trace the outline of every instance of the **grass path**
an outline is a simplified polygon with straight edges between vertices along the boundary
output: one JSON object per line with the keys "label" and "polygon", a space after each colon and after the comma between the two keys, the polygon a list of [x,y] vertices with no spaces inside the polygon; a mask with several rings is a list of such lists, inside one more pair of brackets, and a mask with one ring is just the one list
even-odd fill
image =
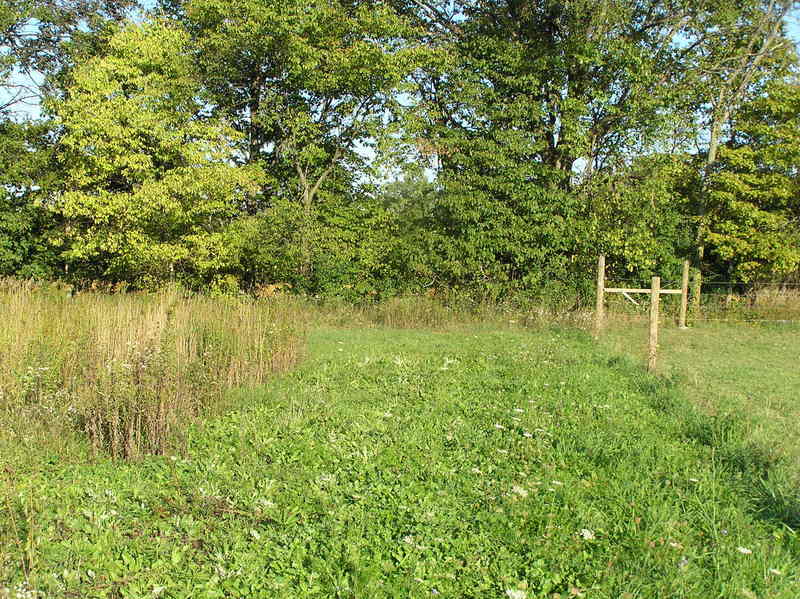
{"label": "grass path", "polygon": [[[662,373],[680,379],[689,398],[704,410],[711,413],[735,412],[748,416],[747,434],[761,443],[773,447],[785,455],[800,483],[800,352],[800,326],[780,324],[725,324],[700,323],[685,332],[669,325],[662,330],[659,359]],[[646,351],[646,323],[612,326],[603,340],[613,352],[642,357]]]}
{"label": "grass path", "polygon": [[271,598],[276,597],[463,597],[712,598],[794,598],[800,595],[800,543],[792,529],[795,503],[775,491],[775,467],[768,452],[747,444],[738,420],[700,415],[686,400],[680,387],[644,375],[639,367],[596,346],[585,334],[569,331],[436,333],[379,330],[322,330],[311,335],[309,361],[264,389],[238,392],[233,410],[193,430],[186,458],[150,458],[139,463],[45,464],[28,476],[17,476],[6,495],[0,525],[0,587],[43,597]]}

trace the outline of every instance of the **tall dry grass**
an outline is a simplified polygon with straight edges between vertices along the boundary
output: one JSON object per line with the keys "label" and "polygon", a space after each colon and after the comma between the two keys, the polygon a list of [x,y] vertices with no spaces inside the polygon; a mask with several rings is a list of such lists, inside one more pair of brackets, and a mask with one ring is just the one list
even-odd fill
{"label": "tall dry grass", "polygon": [[27,429],[54,434],[77,429],[87,436],[94,450],[104,450],[119,458],[133,458],[146,454],[162,454],[180,449],[187,424],[220,403],[225,391],[236,386],[262,384],[270,374],[288,369],[297,361],[304,332],[304,311],[289,300],[257,301],[235,298],[187,297],[175,288],[151,294],[116,294],[86,293],[73,296],[67,288],[4,280],[0,284],[0,424],[8,434],[25,435]]}
{"label": "tall dry grass", "polygon": [[383,327],[399,329],[416,329],[453,330],[480,327],[492,328],[517,327],[535,328],[554,324],[583,327],[590,325],[593,317],[591,312],[585,310],[559,309],[539,304],[500,303],[487,301],[472,301],[463,298],[433,297],[426,295],[405,295],[384,300],[379,302],[354,304],[346,301],[329,300],[310,306],[315,323],[320,326],[337,327]]}

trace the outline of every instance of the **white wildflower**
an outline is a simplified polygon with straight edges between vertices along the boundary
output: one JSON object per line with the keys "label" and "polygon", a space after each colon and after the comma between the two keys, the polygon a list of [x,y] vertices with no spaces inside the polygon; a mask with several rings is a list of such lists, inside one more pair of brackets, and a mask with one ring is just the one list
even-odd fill
{"label": "white wildflower", "polygon": [[737,551],[741,553],[741,554],[748,555],[752,554],[752,550],[749,550],[751,549],[745,547],[739,546],[738,548],[737,546]]}
{"label": "white wildflower", "polygon": [[586,540],[592,540],[596,537],[593,531],[589,529],[583,528],[585,529],[581,529],[580,534],[581,537]]}
{"label": "white wildflower", "polygon": [[529,493],[528,492],[527,490],[522,487],[518,485],[514,485],[512,488],[512,492],[521,496],[522,497],[527,497]]}
{"label": "white wildflower", "polygon": [[505,430],[506,427],[501,424],[497,423],[495,423],[494,426],[495,429],[501,430]]}
{"label": "white wildflower", "polygon": [[450,365],[455,364],[459,361],[457,360],[446,357],[445,356],[443,365],[439,368],[439,370],[444,371],[449,370]]}
{"label": "white wildflower", "polygon": [[526,591],[517,589],[506,589],[506,594],[509,599],[527,599],[528,596]]}

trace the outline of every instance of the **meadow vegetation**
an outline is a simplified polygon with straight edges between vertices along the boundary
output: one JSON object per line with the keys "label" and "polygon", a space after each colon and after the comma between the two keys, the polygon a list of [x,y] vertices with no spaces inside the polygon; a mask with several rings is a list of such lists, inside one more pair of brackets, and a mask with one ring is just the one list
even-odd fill
{"label": "meadow vegetation", "polygon": [[6,282],[2,295],[2,426],[0,436],[0,598],[62,597],[113,598],[423,597],[572,598],[728,597],[793,598],[800,592],[800,547],[796,439],[797,325],[696,324],[691,331],[664,328],[659,376],[648,375],[643,368],[645,328],[628,317],[613,323],[599,342],[579,327],[580,315],[549,325],[544,311],[525,320],[511,307],[459,309],[428,297],[359,307],[291,298],[201,298],[173,290],[151,294],[104,295]]}
{"label": "meadow vegetation", "polygon": [[[763,447],[768,447],[785,461],[785,471],[796,481],[800,481],[800,428],[796,424],[800,415],[797,392],[800,387],[800,373],[796,367],[800,353],[800,323],[783,321],[730,322],[721,317],[722,321],[696,322],[688,332],[668,325],[660,333],[659,376],[677,379],[688,400],[707,414],[731,416],[741,420],[747,435]],[[606,331],[601,342],[614,353],[641,360],[646,351],[647,341],[646,324],[622,317]]]}
{"label": "meadow vegetation", "polygon": [[252,300],[187,296],[175,289],[140,295],[92,293],[73,294],[70,287],[10,281],[0,281],[0,406],[3,416],[2,445],[33,445],[61,438],[74,430],[83,433],[95,450],[107,451],[114,457],[132,458],[145,454],[163,454],[181,448],[186,425],[218,404],[228,388],[261,384],[271,373],[285,370],[296,362],[303,334],[303,320],[284,302],[257,303]]}
{"label": "meadow vegetation", "polygon": [[[792,32],[798,3],[788,0],[526,2],[491,0],[6,0],[0,3],[0,599],[363,597],[648,598],[787,598],[800,597],[800,428],[797,423],[800,273],[800,53]],[[664,297],[659,370],[643,370],[647,302],[611,296],[609,328],[597,339],[590,333],[597,255],[606,255],[608,283],[641,288],[655,275],[674,288],[688,259],[693,272],[691,330],[675,329],[676,298]]]}

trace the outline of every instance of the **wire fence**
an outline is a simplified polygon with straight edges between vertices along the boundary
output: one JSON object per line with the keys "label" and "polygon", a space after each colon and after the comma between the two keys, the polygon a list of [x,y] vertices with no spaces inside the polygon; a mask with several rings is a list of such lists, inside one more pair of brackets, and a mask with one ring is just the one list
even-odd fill
{"label": "wire fence", "polygon": [[[651,319],[651,329],[657,323],[667,324],[673,319],[681,329],[693,323],[761,323],[800,324],[800,281],[796,277],[774,281],[743,281],[723,277],[705,277],[697,281],[688,261],[684,261],[681,279],[653,277],[649,279],[641,276],[615,277],[607,274],[605,255],[598,258],[595,325],[598,330],[602,329],[606,311],[612,319],[635,321]],[[695,283],[700,283],[700,294],[694,294]]]}
{"label": "wire fence", "polygon": [[[706,323],[753,323],[800,324],[800,288],[784,294],[769,292],[747,295],[709,292],[704,290],[699,307],[690,307],[687,317],[687,325]],[[611,318],[638,322],[647,320],[650,302],[648,297],[633,298],[620,295],[607,298],[608,313]],[[661,299],[662,305],[660,320],[665,324],[678,320],[680,296],[666,296]]]}
{"label": "wire fence", "polygon": [[[690,326],[697,323],[716,322],[721,322],[741,324],[754,323],[771,323],[791,325],[797,324],[800,325],[800,314],[792,318],[753,318],[745,316],[725,317],[709,317],[703,316],[687,319]],[[608,313],[611,318],[617,318],[628,321],[645,321],[650,317],[646,314],[625,313],[627,314],[617,313],[612,311]],[[675,318],[669,315],[664,315],[660,319],[665,322],[669,322]]]}
{"label": "wire fence", "polygon": [[[708,280],[704,279],[702,282],[702,287],[713,286],[720,286],[746,288],[750,289],[789,288],[796,289],[800,288],[800,282],[774,282],[768,283],[737,281],[715,280]],[[608,278],[609,285],[621,283],[628,283],[640,285],[649,285],[650,280],[641,278],[628,279]],[[662,280],[662,286],[680,286],[681,280],[677,279],[675,280]]]}

